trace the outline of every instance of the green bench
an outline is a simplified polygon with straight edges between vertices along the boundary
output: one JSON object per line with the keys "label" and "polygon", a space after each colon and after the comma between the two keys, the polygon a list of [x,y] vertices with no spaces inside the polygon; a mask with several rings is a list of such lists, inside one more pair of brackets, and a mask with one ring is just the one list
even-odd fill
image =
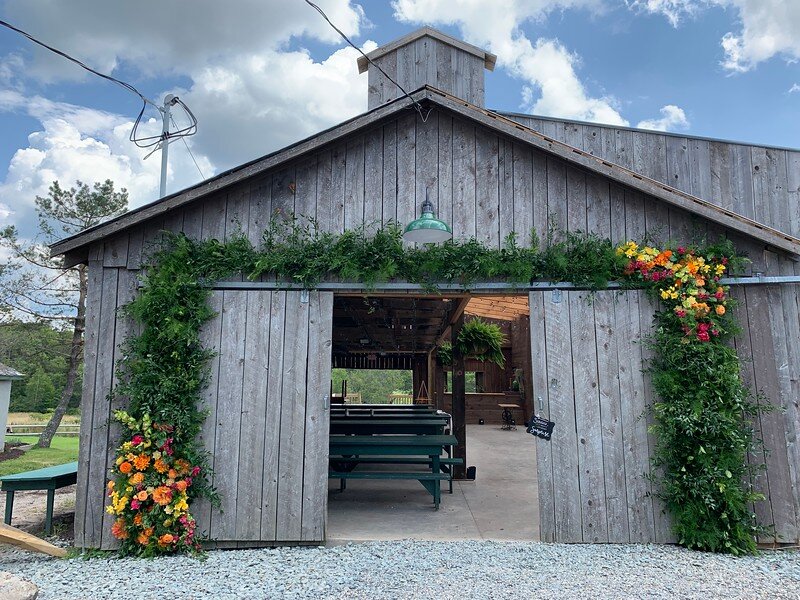
{"label": "green bench", "polygon": [[448,435],[331,435],[329,439],[329,456],[332,462],[356,459],[360,462],[363,457],[394,457],[399,458],[422,457],[430,467],[429,472],[373,472],[329,470],[329,478],[340,478],[340,485],[343,490],[347,479],[417,479],[433,497],[435,507],[438,511],[441,498],[441,481],[449,479],[450,473],[442,472],[441,465],[443,449],[456,443],[456,436]]}
{"label": "green bench", "polygon": [[0,490],[6,491],[5,524],[11,525],[14,496],[15,491],[47,490],[47,499],[45,529],[45,535],[52,534],[52,524],[55,490],[77,483],[78,462],[64,464],[6,476],[0,478]]}
{"label": "green bench", "polygon": [[[402,465],[406,464],[413,465],[423,464],[431,466],[432,460],[428,457],[367,456],[347,459],[332,459],[331,462],[352,464],[353,468],[359,464],[398,464]],[[447,475],[447,480],[449,483],[449,493],[453,494],[452,466],[464,464],[464,460],[460,458],[443,457],[439,459],[441,472]],[[336,468],[345,464],[335,464]],[[342,469],[336,469],[338,472]]]}

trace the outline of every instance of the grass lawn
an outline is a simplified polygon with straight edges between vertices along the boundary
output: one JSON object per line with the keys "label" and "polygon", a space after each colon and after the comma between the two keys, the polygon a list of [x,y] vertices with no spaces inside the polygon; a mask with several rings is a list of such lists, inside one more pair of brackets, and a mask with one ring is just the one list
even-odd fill
{"label": "grass lawn", "polygon": [[[9,460],[0,462],[0,476],[8,475],[41,468],[77,461],[79,441],[78,437],[55,436],[50,447],[46,449],[34,448],[26,452],[22,456]],[[35,443],[38,438],[34,436],[13,436],[6,436],[6,442],[19,441],[30,444]]]}

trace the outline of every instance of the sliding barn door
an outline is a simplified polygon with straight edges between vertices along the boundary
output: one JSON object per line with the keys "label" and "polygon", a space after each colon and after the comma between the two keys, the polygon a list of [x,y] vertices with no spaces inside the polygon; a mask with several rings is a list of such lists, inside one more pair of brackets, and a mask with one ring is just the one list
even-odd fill
{"label": "sliding barn door", "polygon": [[555,422],[551,441],[537,440],[537,452],[541,540],[560,542],[673,542],[669,519],[648,478],[654,440],[648,432],[648,408],[653,396],[650,381],[643,369],[650,355],[647,345],[642,343],[651,329],[654,307],[641,291],[601,291],[591,296],[585,291],[532,291],[529,298],[534,407],[539,414]]}
{"label": "sliding barn door", "polygon": [[327,292],[218,290],[213,293],[210,304],[219,315],[206,325],[202,333],[204,344],[218,352],[211,364],[211,380],[204,397],[208,414],[202,436],[214,471],[213,482],[221,501],[219,509],[199,501],[196,510],[199,528],[220,546],[267,545],[271,543],[311,543],[324,541],[327,506],[328,434],[329,430],[328,397],[330,382],[333,295]]}

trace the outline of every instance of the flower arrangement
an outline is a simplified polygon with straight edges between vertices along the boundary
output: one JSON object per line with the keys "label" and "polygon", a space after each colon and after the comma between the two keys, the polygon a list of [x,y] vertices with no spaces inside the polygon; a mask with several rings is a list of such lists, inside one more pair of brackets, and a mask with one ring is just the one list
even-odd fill
{"label": "flower arrangement", "polygon": [[199,476],[201,469],[176,453],[172,436],[174,429],[171,425],[153,423],[147,413],[139,420],[123,411],[116,411],[115,418],[131,432],[130,438],[118,447],[110,481],[107,486],[110,503],[106,508],[107,512],[117,517],[112,526],[112,533],[122,544],[122,553],[149,556],[182,552],[195,553],[200,551],[200,545],[195,539],[196,523],[189,511],[189,494],[194,478]]}
{"label": "flower arrangement", "polygon": [[661,250],[648,246],[640,247],[636,242],[630,241],[616,249],[617,254],[630,260],[624,270],[625,275],[656,289],[659,299],[666,305],[677,320],[685,336],[684,344],[693,339],[704,343],[725,333],[730,326],[728,311],[731,301],[728,294],[729,288],[719,283],[721,278],[728,270],[729,258],[722,254],[710,253],[705,257],[690,248],[678,247],[675,251],[668,249]]}

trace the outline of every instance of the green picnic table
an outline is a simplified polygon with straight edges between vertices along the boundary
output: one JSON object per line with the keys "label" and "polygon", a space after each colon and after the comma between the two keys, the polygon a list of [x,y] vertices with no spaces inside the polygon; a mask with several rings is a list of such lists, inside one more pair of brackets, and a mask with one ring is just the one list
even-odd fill
{"label": "green picnic table", "polygon": [[425,416],[400,418],[368,417],[364,418],[331,416],[330,425],[330,434],[350,434],[363,435],[386,434],[415,434],[442,435],[449,422],[449,417],[430,417]]}
{"label": "green picnic table", "polygon": [[40,490],[47,490],[47,496],[45,534],[49,535],[52,531],[52,519],[54,503],[55,490],[76,483],[78,462],[64,464],[11,475],[0,478],[0,490],[6,491],[5,524],[11,525],[14,496],[15,491]]}
{"label": "green picnic table", "polygon": [[435,507],[438,511],[441,498],[441,481],[450,478],[449,474],[441,471],[441,454],[445,448],[457,444],[457,439],[452,435],[330,435],[329,454],[335,464],[336,460],[345,461],[349,458],[366,456],[399,457],[424,456],[429,458],[426,464],[431,471],[403,472],[343,471],[329,470],[329,478],[340,479],[343,490],[346,479],[417,479],[433,497]]}

